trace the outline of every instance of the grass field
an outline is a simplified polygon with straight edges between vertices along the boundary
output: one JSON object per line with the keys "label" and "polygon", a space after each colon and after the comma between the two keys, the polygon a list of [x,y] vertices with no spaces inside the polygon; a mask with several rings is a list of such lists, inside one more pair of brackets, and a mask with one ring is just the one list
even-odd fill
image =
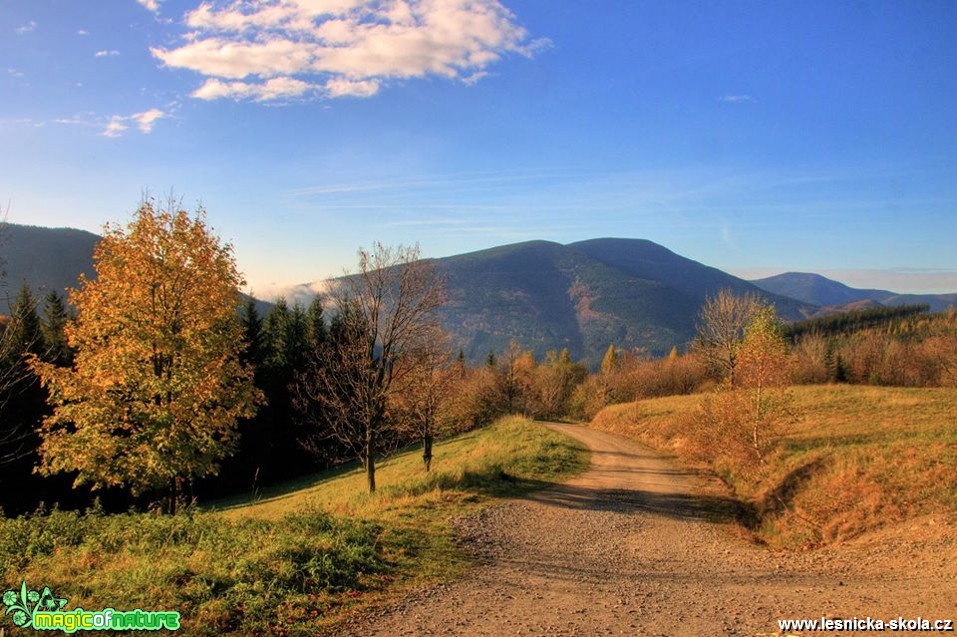
{"label": "grass field", "polygon": [[183,635],[316,635],[351,607],[378,602],[410,585],[456,576],[467,563],[452,541],[450,518],[465,514],[498,498],[517,495],[568,477],[588,466],[587,451],[571,439],[519,418],[508,418],[492,426],[436,444],[432,473],[425,473],[417,450],[401,453],[381,463],[377,475],[380,490],[373,496],[364,492],[364,477],[357,468],[340,469],[268,491],[254,502],[226,501],[173,517],[138,513],[115,515],[53,511],[47,514],[0,521],[0,553],[5,589],[19,588],[22,580],[35,590],[47,586],[69,602],[67,608],[177,610],[183,618]]}
{"label": "grass field", "polygon": [[[927,513],[957,511],[957,391],[945,389],[917,389],[836,385],[792,387],[794,420],[767,466],[756,472],[737,472],[727,465],[711,464],[755,514],[756,537],[776,546],[797,547],[817,546],[850,538],[879,527]],[[596,417],[592,426],[628,435],[693,462],[697,456],[688,416],[700,407],[703,394],[646,400],[607,408]]]}

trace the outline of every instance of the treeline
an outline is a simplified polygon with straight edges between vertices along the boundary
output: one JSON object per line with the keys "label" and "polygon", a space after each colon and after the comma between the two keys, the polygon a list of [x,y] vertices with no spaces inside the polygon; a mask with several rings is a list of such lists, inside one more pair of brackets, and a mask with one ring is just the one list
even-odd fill
{"label": "treeline", "polygon": [[912,304],[906,305],[869,308],[844,312],[839,314],[801,321],[784,327],[784,336],[794,342],[807,335],[817,335],[827,337],[850,334],[855,332],[874,327],[892,327],[929,311],[929,304]]}
{"label": "treeline", "polygon": [[61,476],[44,479],[34,473],[39,436],[36,431],[38,422],[50,412],[46,402],[47,393],[36,376],[27,367],[25,356],[33,354],[51,363],[67,365],[72,361],[73,354],[67,346],[63,329],[70,318],[63,297],[52,291],[43,299],[42,308],[38,313],[38,301],[24,282],[11,305],[11,316],[0,317],[0,487],[3,491],[2,511],[8,513],[34,508],[41,502],[59,501],[67,506],[86,504],[85,496],[70,492],[71,479]]}
{"label": "treeline", "polygon": [[791,347],[790,368],[792,381],[797,384],[808,384],[832,382],[912,387],[957,387],[957,313],[952,309],[945,313],[927,314],[916,311],[907,316],[870,327],[831,334],[809,332],[795,338]]}

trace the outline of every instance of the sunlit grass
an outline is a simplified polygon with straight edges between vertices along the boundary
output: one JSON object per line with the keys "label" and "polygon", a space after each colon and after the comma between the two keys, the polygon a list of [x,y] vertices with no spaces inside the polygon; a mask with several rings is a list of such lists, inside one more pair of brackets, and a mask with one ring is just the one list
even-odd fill
{"label": "sunlit grass", "polygon": [[321,632],[349,607],[377,602],[407,586],[456,576],[468,563],[453,541],[449,520],[503,496],[511,496],[567,478],[587,466],[587,452],[574,440],[523,419],[510,418],[484,429],[436,444],[432,472],[425,473],[418,451],[411,450],[382,462],[378,475],[379,489],[375,495],[365,493],[365,477],[358,469],[348,467],[275,488],[255,502],[227,501],[175,516],[60,512],[0,521],[0,561],[5,588],[19,587],[21,579],[33,587],[47,586],[70,601],[67,607],[172,610],[182,613],[184,635],[314,635]]}
{"label": "sunlit grass", "polygon": [[379,462],[376,469],[377,492],[373,495],[367,492],[365,474],[361,467],[354,465],[268,490],[251,502],[248,498],[214,503],[212,508],[221,509],[225,517],[252,517],[274,519],[308,506],[317,507],[335,514],[378,520],[400,518],[409,506],[421,507],[437,502],[472,500],[479,494],[499,496],[513,495],[563,478],[587,467],[587,459],[582,447],[567,437],[517,417],[502,419],[492,427],[467,433],[435,445],[431,472],[425,472],[419,450],[414,448]]}

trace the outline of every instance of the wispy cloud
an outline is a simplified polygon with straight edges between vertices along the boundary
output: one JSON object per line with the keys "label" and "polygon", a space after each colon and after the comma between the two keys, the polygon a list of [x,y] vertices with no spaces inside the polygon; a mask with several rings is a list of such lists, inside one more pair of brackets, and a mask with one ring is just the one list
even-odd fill
{"label": "wispy cloud", "polygon": [[112,115],[105,119],[90,113],[83,113],[67,118],[59,118],[54,120],[55,123],[64,125],[94,127],[101,129],[100,135],[113,138],[122,136],[128,132],[131,126],[135,126],[140,133],[147,134],[152,132],[155,122],[159,120],[171,116],[168,110],[154,108],[130,115]]}
{"label": "wispy cloud", "polygon": [[733,238],[730,225],[726,222],[721,222],[720,231],[722,241],[725,245],[733,250],[737,250],[738,248]]}
{"label": "wispy cloud", "polygon": [[208,78],[191,96],[204,100],[223,99],[266,101],[311,95],[326,97],[372,97],[390,80],[437,76],[472,84],[487,76],[486,68],[511,53],[530,57],[550,43],[544,39],[534,40],[498,0],[287,0],[275,3],[258,0],[208,0],[184,16],[190,30],[179,47],[150,49],[152,54],[168,67],[190,69]]}
{"label": "wispy cloud", "polygon": [[169,114],[158,108],[153,109],[127,116],[115,115],[110,118],[101,134],[107,137],[119,137],[126,133],[129,128],[130,123],[135,124],[139,131],[144,134],[151,133],[155,122],[160,119],[167,117]]}
{"label": "wispy cloud", "polygon": [[14,30],[17,35],[23,35],[30,32],[34,31],[38,25],[35,21],[31,20]]}
{"label": "wispy cloud", "polygon": [[727,103],[738,104],[743,103],[754,102],[755,100],[752,96],[745,94],[731,94],[718,97],[718,100]]}
{"label": "wispy cloud", "polygon": [[80,29],[76,31],[76,35],[81,36],[85,36],[90,35],[88,31],[84,29]]}
{"label": "wispy cloud", "polygon": [[126,121],[130,118],[117,115],[113,115],[110,119],[101,134],[106,137],[118,137],[123,135],[128,129]]}
{"label": "wispy cloud", "polygon": [[151,133],[155,122],[160,119],[168,117],[168,113],[165,112],[158,108],[154,108],[147,111],[135,114],[130,117],[137,125],[141,133],[147,134]]}
{"label": "wispy cloud", "polygon": [[14,68],[8,68],[7,71],[10,76],[15,78],[19,78],[24,76],[24,73]]}
{"label": "wispy cloud", "polygon": [[95,53],[93,57],[100,58],[111,56],[117,56],[121,53],[117,50],[100,50]]}

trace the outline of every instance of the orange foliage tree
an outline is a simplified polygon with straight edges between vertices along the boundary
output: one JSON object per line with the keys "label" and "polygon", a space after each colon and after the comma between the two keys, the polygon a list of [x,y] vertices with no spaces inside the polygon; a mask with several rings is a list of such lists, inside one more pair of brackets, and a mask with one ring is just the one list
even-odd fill
{"label": "orange foliage tree", "polygon": [[219,461],[236,448],[238,419],[252,416],[262,395],[253,386],[252,369],[238,360],[244,345],[237,313],[242,276],[238,273],[231,245],[220,243],[207,227],[202,208],[194,217],[172,202],[166,211],[156,211],[151,202],[144,202],[126,227],[109,225],[94,254],[96,279],[81,277],[79,289],[70,290],[70,299],[78,313],[75,321],[66,327],[67,340],[76,353],[73,367],[60,367],[32,358],[31,365],[49,391],[53,413],[42,423],[39,470],[43,473],[78,471],[76,483],[128,488],[134,495],[170,489],[170,510],[174,510],[186,481],[218,472]]}

